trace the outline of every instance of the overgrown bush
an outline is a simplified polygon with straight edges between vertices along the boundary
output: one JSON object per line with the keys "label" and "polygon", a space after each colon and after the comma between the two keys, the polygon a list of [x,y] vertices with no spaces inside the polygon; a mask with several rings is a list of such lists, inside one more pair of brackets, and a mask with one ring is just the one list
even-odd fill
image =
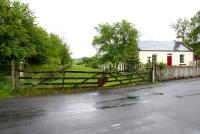
{"label": "overgrown bush", "polygon": [[149,62],[145,64],[146,69],[147,68],[151,68],[152,67],[152,63],[150,62]]}
{"label": "overgrown bush", "polygon": [[159,67],[161,69],[163,69],[167,67],[167,64],[163,63],[164,62],[161,62],[154,64]]}
{"label": "overgrown bush", "polygon": [[83,64],[89,67],[94,68],[98,68],[99,66],[99,59],[97,57],[93,56],[93,57],[88,58],[90,57],[83,57],[82,61],[82,65]]}
{"label": "overgrown bush", "polygon": [[57,64],[57,65],[61,64],[60,58],[56,57],[49,57],[51,58],[47,58],[46,63],[49,64]]}

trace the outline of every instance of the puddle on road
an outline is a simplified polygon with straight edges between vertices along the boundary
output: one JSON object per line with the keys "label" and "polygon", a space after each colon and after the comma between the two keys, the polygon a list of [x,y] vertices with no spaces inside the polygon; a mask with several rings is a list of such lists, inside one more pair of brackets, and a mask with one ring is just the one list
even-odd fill
{"label": "puddle on road", "polygon": [[136,96],[128,96],[124,99],[127,99],[132,100],[133,99],[137,100],[139,98]]}
{"label": "puddle on road", "polygon": [[147,96],[150,96],[161,95],[165,95],[164,94],[163,92],[152,92]]}
{"label": "puddle on road", "polygon": [[125,97],[116,99],[100,102],[98,103],[96,107],[98,109],[107,109],[119,107],[122,107],[130,105],[137,104],[139,99],[139,97],[137,96],[127,96]]}
{"label": "puddle on road", "polygon": [[[5,127],[11,127],[19,125],[19,123],[20,121],[31,120],[35,118],[40,117],[44,115],[45,115],[45,110],[41,107],[37,108],[31,107],[30,108],[18,109],[13,110],[9,110],[1,111],[0,114],[0,129],[4,128]],[[7,124],[8,122],[8,125],[4,125],[2,124]]]}
{"label": "puddle on road", "polygon": [[187,97],[196,96],[200,95],[200,93],[192,93],[190,94],[178,95],[174,96],[177,98],[183,98]]}
{"label": "puddle on road", "polygon": [[164,95],[164,93],[156,93],[153,95]]}

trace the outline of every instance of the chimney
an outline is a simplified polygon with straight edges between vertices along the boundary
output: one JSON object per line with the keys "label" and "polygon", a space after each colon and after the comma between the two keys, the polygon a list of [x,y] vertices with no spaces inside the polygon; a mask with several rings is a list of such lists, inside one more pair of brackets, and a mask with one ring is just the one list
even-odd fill
{"label": "chimney", "polygon": [[182,42],[183,39],[181,34],[178,30],[176,38],[176,42]]}

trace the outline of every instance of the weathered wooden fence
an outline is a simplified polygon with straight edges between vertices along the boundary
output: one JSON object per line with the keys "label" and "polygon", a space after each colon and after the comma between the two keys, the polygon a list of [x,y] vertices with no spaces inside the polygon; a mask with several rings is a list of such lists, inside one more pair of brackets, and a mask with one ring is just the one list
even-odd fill
{"label": "weathered wooden fence", "polygon": [[199,77],[200,75],[200,66],[174,66],[170,67],[167,67],[163,69],[159,68],[160,67],[155,67],[155,79],[159,81],[166,80],[180,79],[185,78]]}
{"label": "weathered wooden fence", "polygon": [[[124,85],[134,83],[138,83],[151,81],[151,69],[143,69],[141,70],[137,70],[117,71],[113,72],[107,71],[70,71],[66,70],[54,71],[28,71],[18,70],[16,74],[18,83],[17,86],[28,88],[38,88],[36,89],[45,88],[56,89],[77,88],[91,88],[106,87],[110,87]],[[24,75],[19,75],[19,74],[23,74]]]}
{"label": "weathered wooden fence", "polygon": [[145,68],[137,70],[110,71],[109,70],[105,71],[71,71],[63,69],[62,70],[54,71],[33,71],[17,70],[15,73],[15,83],[16,87],[26,88],[49,89],[64,89],[71,88],[69,89],[84,88],[90,88],[107,87],[111,87],[124,85],[131,84],[135,84],[147,82],[161,81],[166,80],[180,79],[185,78],[200,77],[200,66],[173,66],[171,67],[162,68],[156,67],[152,67],[155,69],[149,68]]}

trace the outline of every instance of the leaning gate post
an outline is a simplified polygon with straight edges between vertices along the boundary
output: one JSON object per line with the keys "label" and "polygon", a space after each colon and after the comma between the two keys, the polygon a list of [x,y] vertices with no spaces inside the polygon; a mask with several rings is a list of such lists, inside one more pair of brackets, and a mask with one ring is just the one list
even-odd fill
{"label": "leaning gate post", "polygon": [[153,64],[151,71],[152,69],[151,74],[152,77],[151,80],[153,84],[155,81],[155,66]]}

